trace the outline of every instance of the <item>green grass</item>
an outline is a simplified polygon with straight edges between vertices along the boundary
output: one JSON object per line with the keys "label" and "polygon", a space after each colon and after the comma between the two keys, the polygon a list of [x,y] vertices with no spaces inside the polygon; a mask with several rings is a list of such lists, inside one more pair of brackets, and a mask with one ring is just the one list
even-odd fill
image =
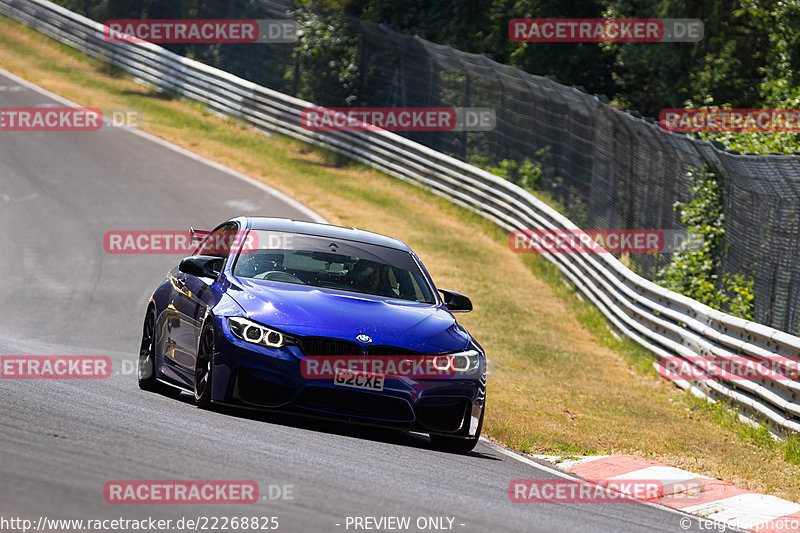
{"label": "green grass", "polygon": [[779,439],[774,436],[769,425],[764,422],[754,425],[741,420],[737,411],[730,405],[724,402],[712,402],[687,393],[684,400],[691,410],[702,413],[718,424],[736,435],[741,441],[749,443],[763,449],[779,452],[788,463],[800,466],[800,435],[790,435],[783,439]]}
{"label": "green grass", "polygon": [[638,373],[644,376],[657,377],[659,373],[652,367],[656,356],[629,338],[613,333],[608,321],[598,308],[593,305],[583,296],[579,298],[577,290],[562,274],[560,270],[554,265],[537,254],[520,254],[525,264],[536,277],[546,282],[557,296],[562,299],[581,324],[595,336],[601,345],[609,348],[623,355],[627,364]]}

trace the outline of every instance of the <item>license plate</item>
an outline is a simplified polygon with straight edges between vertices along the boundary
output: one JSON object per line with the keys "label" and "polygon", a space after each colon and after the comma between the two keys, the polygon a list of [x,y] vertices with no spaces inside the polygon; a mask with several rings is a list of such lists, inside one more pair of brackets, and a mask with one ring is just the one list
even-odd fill
{"label": "license plate", "polygon": [[385,375],[355,370],[337,370],[334,379],[334,384],[340,386],[352,388],[381,391],[384,389],[384,383]]}

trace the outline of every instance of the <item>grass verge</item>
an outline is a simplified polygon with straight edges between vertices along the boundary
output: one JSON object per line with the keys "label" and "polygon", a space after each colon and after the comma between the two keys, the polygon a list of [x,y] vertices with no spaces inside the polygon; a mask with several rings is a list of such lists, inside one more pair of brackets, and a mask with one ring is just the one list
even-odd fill
{"label": "grass verge", "polygon": [[490,356],[489,401],[484,434],[523,452],[571,455],[626,453],[637,454],[725,480],[749,489],[766,492],[797,501],[800,497],[800,468],[786,461],[792,453],[764,445],[763,439],[742,438],[737,429],[721,423],[649,368],[649,356],[630,341],[615,339],[598,310],[577,299],[553,266],[533,254],[516,255],[507,248],[507,235],[489,222],[434,195],[355,163],[342,166],[339,159],[276,135],[268,137],[238,123],[219,118],[196,104],[153,92],[121,74],[8,19],[0,18],[0,66],[34,83],[83,105],[105,108],[126,107],[141,109],[145,122],[142,129],[258,179],[302,201],[337,224],[360,227],[401,238],[418,252],[439,286],[461,291],[471,296],[476,310],[460,319],[481,342]]}

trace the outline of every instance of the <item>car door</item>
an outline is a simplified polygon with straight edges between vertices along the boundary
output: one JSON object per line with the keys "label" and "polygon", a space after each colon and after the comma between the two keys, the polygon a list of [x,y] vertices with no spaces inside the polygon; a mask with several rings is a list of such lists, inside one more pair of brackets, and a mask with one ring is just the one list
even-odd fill
{"label": "car door", "polygon": [[[173,285],[173,305],[178,319],[177,327],[173,327],[172,333],[175,344],[175,354],[174,361],[187,384],[193,384],[195,359],[202,322],[206,315],[207,309],[218,301],[220,288],[215,279],[196,276],[177,271]],[[224,263],[230,254],[230,244],[234,239],[239,229],[235,222],[229,222],[218,227],[204,238],[194,255],[207,255],[219,258],[218,272],[222,270]]]}

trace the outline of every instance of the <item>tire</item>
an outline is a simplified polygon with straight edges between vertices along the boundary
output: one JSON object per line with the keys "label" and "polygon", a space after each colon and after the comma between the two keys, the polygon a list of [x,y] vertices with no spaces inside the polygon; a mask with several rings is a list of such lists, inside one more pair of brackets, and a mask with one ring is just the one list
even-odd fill
{"label": "tire", "polygon": [[168,386],[158,381],[155,368],[155,328],[157,319],[154,307],[149,307],[144,320],[142,338],[138,363],[138,370],[137,375],[139,388],[146,391],[160,393],[174,398],[179,396],[181,391],[179,389]]}
{"label": "tire", "polygon": [[140,389],[152,392],[158,392],[160,388],[159,383],[156,378],[155,365],[155,329],[156,319],[155,310],[149,306],[144,320],[142,338],[138,363],[138,384]]}
{"label": "tire", "polygon": [[213,378],[214,333],[210,322],[207,322],[203,327],[200,338],[195,366],[194,393],[195,402],[198,407],[206,409],[211,406],[211,398]]}
{"label": "tire", "polygon": [[431,443],[434,448],[441,451],[452,453],[464,454],[469,452],[474,449],[478,442],[481,434],[482,427],[486,405],[485,400],[475,437],[468,438],[460,438],[437,435],[430,435]]}

